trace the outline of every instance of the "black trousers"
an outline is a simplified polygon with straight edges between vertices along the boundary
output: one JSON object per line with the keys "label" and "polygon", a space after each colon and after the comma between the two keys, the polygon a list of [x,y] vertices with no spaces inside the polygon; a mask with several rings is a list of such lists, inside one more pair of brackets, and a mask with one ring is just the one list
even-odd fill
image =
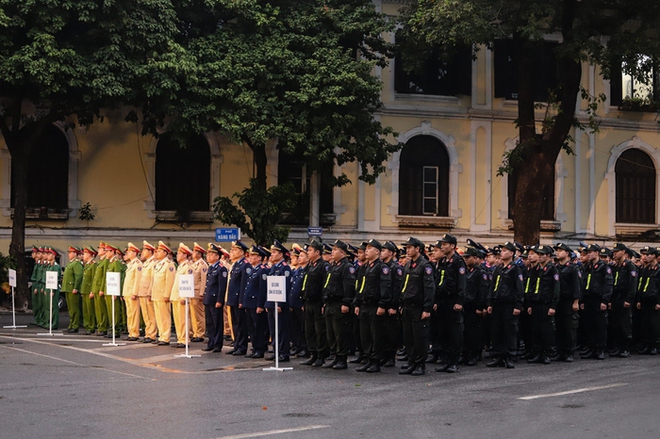
{"label": "black trousers", "polygon": [[600,307],[601,303],[600,298],[587,297],[583,299],[584,306],[583,315],[582,315],[584,324],[586,341],[588,345],[591,349],[600,350],[606,349],[607,337],[607,325],[608,315],[607,310],[601,310]]}
{"label": "black trousers", "polygon": [[555,334],[556,340],[556,345],[559,353],[566,355],[572,355],[576,347],[577,334],[577,330],[579,323],[579,316],[578,312],[572,309],[573,300],[571,299],[564,300],[560,299],[557,308],[555,318],[556,330]]}
{"label": "black trousers", "polygon": [[246,352],[248,345],[248,331],[246,310],[237,306],[232,306],[230,309],[234,335],[234,350]]}
{"label": "black trousers", "polygon": [[401,345],[402,333],[401,320],[398,314],[392,315],[387,314],[384,316],[385,336],[385,341],[384,352],[390,355],[394,355]]}
{"label": "black trousers", "polygon": [[360,336],[364,354],[369,359],[375,361],[380,360],[383,356],[385,348],[385,342],[387,338],[386,325],[386,315],[378,316],[377,311],[378,305],[363,305],[360,306],[359,320],[360,322]]}
{"label": "black trousers", "polygon": [[424,366],[428,354],[429,338],[429,319],[421,320],[422,312],[422,307],[415,305],[404,305],[403,316],[404,343],[409,361],[410,365]]}
{"label": "black trousers", "polygon": [[630,303],[628,308],[624,308],[624,301],[621,299],[617,299],[612,302],[612,306],[610,312],[610,316],[611,322],[610,327],[612,332],[611,339],[614,347],[624,350],[630,350],[632,339],[632,307],[636,304]]}
{"label": "black trousers", "polygon": [[223,331],[224,327],[223,308],[217,308],[213,305],[205,305],[205,312],[206,328],[208,339],[207,348],[212,349],[216,348],[221,349],[223,345]]}
{"label": "black trousers", "polygon": [[320,302],[312,302],[306,301],[304,307],[304,311],[305,333],[308,349],[312,354],[316,354],[321,357],[327,356],[328,352],[328,347],[325,320],[322,312],[323,304]]}
{"label": "black trousers", "polygon": [[531,319],[531,328],[533,349],[534,353],[541,355],[549,355],[552,347],[555,343],[555,321],[554,316],[548,315],[550,304],[548,304],[537,302],[532,302],[531,306],[532,310]]}
{"label": "black trousers", "polygon": [[247,326],[252,346],[252,351],[259,354],[263,354],[267,351],[268,333],[268,327],[267,318],[265,310],[258,314],[256,308],[248,308],[246,311]]}
{"label": "black trousers", "polygon": [[353,320],[351,317],[349,306],[349,312],[341,313],[342,302],[333,302],[326,304],[324,314],[326,326],[326,331],[328,343],[331,352],[338,356],[348,356],[349,348],[351,337]]}
{"label": "black trousers", "polygon": [[469,306],[464,308],[464,332],[463,355],[466,360],[479,357],[482,351],[483,346],[482,342],[483,324],[484,319],[482,315],[477,315],[476,312],[477,308]]}
{"label": "black trousers", "polygon": [[290,308],[290,333],[292,346],[299,351],[303,350],[307,350],[307,344],[305,336],[304,327],[304,316],[303,312],[301,308]]}
{"label": "black trousers", "polygon": [[443,303],[438,303],[437,310],[437,335],[436,340],[441,347],[440,354],[446,361],[449,365],[457,365],[462,348],[463,342],[464,324],[463,311],[456,311],[453,309],[454,303]]}
{"label": "black trousers", "polygon": [[[290,354],[290,316],[291,314],[288,307],[285,303],[281,310],[281,311],[278,315],[278,340],[279,344],[278,349],[278,354],[288,358]],[[277,308],[267,310],[268,321],[271,339],[271,344],[275,347],[275,313],[277,312]]]}
{"label": "black trousers", "polygon": [[505,303],[497,302],[492,304],[491,324],[492,350],[497,354],[508,356],[515,356],[517,351],[518,321],[518,316],[513,315],[514,303]]}
{"label": "black trousers", "polygon": [[644,344],[649,347],[657,347],[660,340],[660,311],[655,311],[655,301],[651,301],[641,300],[641,313],[640,311],[642,336]]}

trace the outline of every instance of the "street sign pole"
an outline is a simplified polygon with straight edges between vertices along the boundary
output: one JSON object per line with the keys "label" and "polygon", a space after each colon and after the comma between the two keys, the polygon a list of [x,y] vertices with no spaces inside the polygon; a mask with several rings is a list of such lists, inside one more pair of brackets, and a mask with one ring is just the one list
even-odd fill
{"label": "street sign pole", "polygon": [[15,312],[16,314],[15,307],[15,298],[16,276],[16,271],[12,269],[9,269],[9,283],[11,287],[12,297],[12,325],[8,326],[4,326],[4,328],[9,329],[25,328],[25,325],[21,325],[17,326],[16,323]]}
{"label": "street sign pole", "polygon": [[279,368],[279,336],[278,313],[278,304],[282,302],[286,302],[286,277],[282,276],[268,276],[268,295],[267,300],[273,302],[274,302],[274,322],[275,342],[274,351],[275,367],[263,368],[263,371],[281,371],[281,372],[294,369],[291,367]]}
{"label": "street sign pole", "polygon": [[108,272],[106,275],[106,293],[112,297],[112,342],[103,344],[103,346],[122,346],[127,345],[124,343],[116,343],[116,332],[115,309],[115,302],[120,294],[120,273]]}
{"label": "street sign pole", "polygon": [[46,271],[46,283],[45,287],[50,291],[49,298],[49,333],[38,333],[37,335],[43,336],[47,336],[64,335],[61,333],[56,334],[52,332],[52,326],[53,304],[53,290],[57,289],[58,285],[58,273],[54,271]]}
{"label": "street sign pole", "polygon": [[181,275],[179,278],[179,296],[185,298],[185,354],[175,355],[173,357],[183,358],[190,358],[201,357],[201,355],[191,355],[189,352],[189,299],[194,296],[194,279],[193,275]]}

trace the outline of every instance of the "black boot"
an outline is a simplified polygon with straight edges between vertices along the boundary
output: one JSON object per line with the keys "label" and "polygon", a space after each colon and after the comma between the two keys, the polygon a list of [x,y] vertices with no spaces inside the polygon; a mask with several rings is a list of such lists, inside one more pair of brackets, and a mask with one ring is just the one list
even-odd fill
{"label": "black boot", "polygon": [[504,359],[504,366],[509,369],[513,369],[515,366],[513,362],[512,357],[509,355],[507,355]]}
{"label": "black boot", "polygon": [[415,368],[411,373],[411,375],[416,376],[420,376],[425,375],[425,365],[423,364],[417,364]]}
{"label": "black boot", "polygon": [[334,370],[342,370],[347,369],[347,357],[345,356],[338,356],[338,359],[332,368]]}
{"label": "black boot", "polygon": [[335,356],[334,358],[333,356],[332,362],[328,363],[322,365],[322,368],[332,368],[337,364],[339,360],[339,356]]}
{"label": "black boot", "polygon": [[383,367],[394,367],[396,363],[395,362],[395,353],[392,352],[392,353],[387,354],[385,358],[386,360],[384,364],[383,363]]}
{"label": "black boot", "polygon": [[318,355],[317,353],[312,353],[311,356],[307,360],[300,363],[302,365],[312,365],[317,361]]}
{"label": "black boot", "polygon": [[376,360],[371,362],[366,370],[367,373],[376,373],[380,372],[380,366],[379,361]]}
{"label": "black boot", "polygon": [[505,365],[504,359],[503,356],[496,356],[498,357],[494,357],[494,359],[486,363],[487,368],[488,367],[504,367]]}

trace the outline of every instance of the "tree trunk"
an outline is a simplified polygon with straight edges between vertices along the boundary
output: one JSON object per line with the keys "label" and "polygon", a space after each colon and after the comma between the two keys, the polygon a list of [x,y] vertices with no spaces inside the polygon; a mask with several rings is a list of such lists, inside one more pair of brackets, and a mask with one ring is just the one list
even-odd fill
{"label": "tree trunk", "polygon": [[544,191],[547,184],[552,184],[554,161],[550,161],[544,154],[536,153],[525,158],[524,166],[517,168],[517,180],[514,207],[514,240],[527,245],[539,244],[540,232],[540,225]]}
{"label": "tree trunk", "polygon": [[266,191],[267,187],[267,175],[266,171],[267,163],[267,157],[266,153],[265,144],[260,143],[256,144],[251,142],[247,142],[253,152],[253,157],[256,168],[256,172],[257,188],[261,190]]}
{"label": "tree trunk", "polygon": [[10,254],[16,262],[17,286],[15,290],[16,298],[16,308],[25,308],[28,300],[28,276],[25,258],[25,229],[27,197],[27,187],[29,147],[25,144],[13,147],[7,142],[12,158],[12,171],[14,190],[14,209],[12,227],[12,240],[10,246]]}

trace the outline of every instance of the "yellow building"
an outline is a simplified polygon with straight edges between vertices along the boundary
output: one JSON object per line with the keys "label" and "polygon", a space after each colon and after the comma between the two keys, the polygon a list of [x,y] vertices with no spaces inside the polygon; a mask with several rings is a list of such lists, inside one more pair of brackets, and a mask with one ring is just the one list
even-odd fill
{"label": "yellow building", "polygon": [[[452,63],[429,65],[429,75],[406,75],[396,58],[389,67],[375,72],[383,81],[381,122],[397,131],[404,148],[389,159],[386,172],[371,186],[358,181],[355,163],[326,172],[346,173],[353,183],[343,188],[323,188],[319,200],[324,239],[359,242],[369,237],[398,242],[413,234],[429,244],[446,232],[456,235],[462,244],[469,236],[488,245],[512,238],[509,202],[513,179],[496,175],[504,152],[516,146],[517,132],[513,124],[517,114],[516,89],[507,62],[505,41],[492,50],[480,49],[476,60],[460,53]],[[86,128],[65,129],[63,123],[50,128],[34,154],[25,245],[47,244],[63,250],[68,244],[87,245],[101,240],[118,243],[162,240],[171,244],[213,241],[215,228],[226,226],[212,220],[211,206],[215,196],[230,196],[246,187],[254,171],[252,155],[248,146],[233,144],[219,132],[191,138],[183,151],[166,140],[140,136],[138,126],[122,122],[121,114],[110,114],[106,121]],[[541,236],[544,243],[585,241],[605,243],[620,239],[636,248],[655,238],[660,214],[658,170],[660,166],[660,129],[655,112],[621,110],[634,87],[629,78],[619,75],[612,81],[604,80],[597,67],[584,64],[581,84],[593,95],[604,93],[609,99],[597,112],[602,119],[598,133],[573,131],[575,156],[562,153],[555,164],[555,185],[546,193]],[[310,186],[309,175],[295,157],[279,156],[275,142],[269,145],[268,185],[291,180],[302,193]],[[4,144],[0,144],[0,249],[6,253],[10,239],[12,206],[11,158]],[[301,211],[286,218],[293,225],[289,243],[307,240],[306,200],[302,200]],[[538,72],[541,84],[552,83],[551,55],[539,53]],[[79,208],[89,202],[95,218],[89,221],[79,219]],[[395,15],[400,5],[395,2],[377,2],[385,13]],[[582,102],[578,116],[586,120],[586,102]]]}

